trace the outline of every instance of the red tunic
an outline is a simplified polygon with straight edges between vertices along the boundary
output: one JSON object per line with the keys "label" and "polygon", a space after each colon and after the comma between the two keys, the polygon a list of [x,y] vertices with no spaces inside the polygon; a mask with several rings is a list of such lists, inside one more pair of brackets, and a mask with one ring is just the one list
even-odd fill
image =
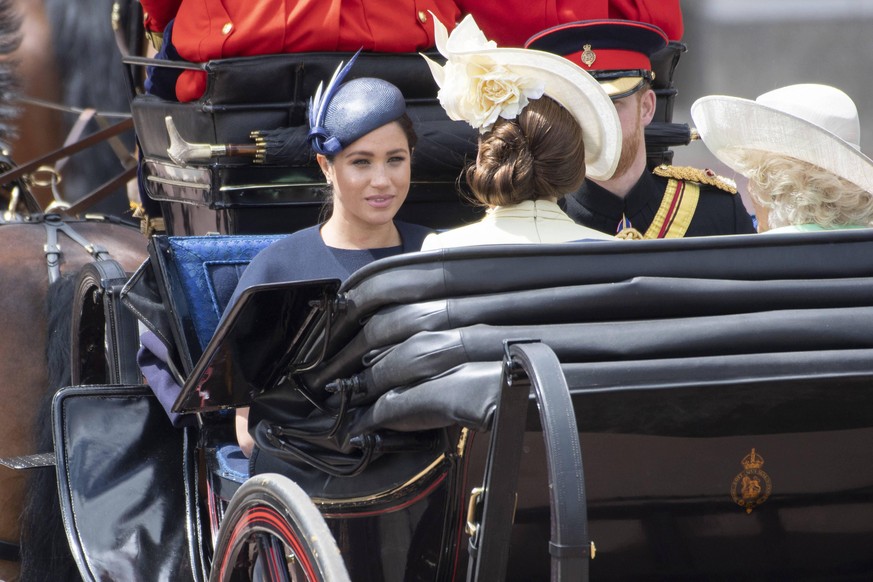
{"label": "red tunic", "polygon": [[[432,12],[451,30],[460,17],[460,11],[453,0],[268,0],[141,0],[146,13],[145,25],[148,30],[161,31],[174,16],[173,44],[181,57],[192,62],[205,62],[212,59],[293,52],[340,51],[354,52],[361,48],[375,52],[413,52],[434,46]],[[184,71],[176,83],[176,92],[180,102],[199,99],[206,87],[205,73],[197,71]]]}
{"label": "red tunic", "polygon": [[683,33],[683,22],[679,0],[547,0],[538,2],[530,0],[456,0],[464,14],[472,14],[487,38],[496,42],[498,46],[521,47],[531,36],[550,27],[575,21],[610,18],[640,21],[656,25],[663,30],[671,40],[681,40]]}
{"label": "red tunic", "polygon": [[684,24],[679,0],[609,0],[609,18],[625,19],[653,24],[665,32],[669,40],[678,41],[682,39],[684,32]]}

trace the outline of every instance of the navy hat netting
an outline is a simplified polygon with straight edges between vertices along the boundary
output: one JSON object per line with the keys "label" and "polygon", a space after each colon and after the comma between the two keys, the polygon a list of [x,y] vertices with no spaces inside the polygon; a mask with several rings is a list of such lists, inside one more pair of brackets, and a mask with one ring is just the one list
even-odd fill
{"label": "navy hat netting", "polygon": [[399,89],[389,82],[375,78],[361,78],[339,85],[348,70],[354,62],[354,58],[343,69],[336,74],[322,96],[320,88],[310,105],[310,113],[309,117],[310,129],[308,139],[313,150],[324,155],[334,155],[350,144],[372,131],[401,117],[406,111],[405,99]]}

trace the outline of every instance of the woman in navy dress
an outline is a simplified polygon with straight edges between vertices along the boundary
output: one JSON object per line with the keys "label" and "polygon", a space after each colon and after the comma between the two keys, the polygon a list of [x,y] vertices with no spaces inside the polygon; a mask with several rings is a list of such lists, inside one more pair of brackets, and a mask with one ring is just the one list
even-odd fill
{"label": "woman in navy dress", "polygon": [[[344,280],[356,270],[380,258],[418,250],[431,229],[394,220],[409,191],[411,176],[411,160],[416,138],[403,96],[394,85],[376,78],[360,78],[341,84],[342,78],[353,64],[354,58],[335,78],[323,93],[318,92],[310,108],[309,121],[310,127],[309,140],[330,192],[327,219],[322,223],[292,234],[272,244],[255,256],[241,277],[228,309],[242,290],[254,285],[274,282],[330,278]],[[243,452],[249,457],[254,443],[248,431],[248,409],[239,409],[237,415],[237,437]]]}

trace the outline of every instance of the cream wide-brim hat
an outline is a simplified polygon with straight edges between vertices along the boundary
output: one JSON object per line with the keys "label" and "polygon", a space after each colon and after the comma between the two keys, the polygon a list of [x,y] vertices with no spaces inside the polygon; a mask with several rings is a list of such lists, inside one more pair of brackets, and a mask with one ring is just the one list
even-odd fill
{"label": "cream wide-brim hat", "polygon": [[[622,132],[618,115],[614,105],[604,89],[593,77],[577,65],[558,55],[538,50],[518,48],[501,48],[486,40],[472,16],[467,15],[449,37],[444,25],[435,17],[433,18],[437,48],[450,61],[463,61],[468,58],[480,59],[484,56],[496,65],[506,67],[516,74],[543,82],[544,94],[557,102],[570,112],[582,128],[585,151],[586,176],[596,180],[607,180],[613,176],[621,154]],[[433,74],[442,88],[440,65],[426,58]],[[457,35],[463,35],[467,38],[459,38],[460,49],[449,51],[447,47]]]}
{"label": "cream wide-brim hat", "polygon": [[719,95],[707,96],[697,100],[691,107],[691,118],[702,140],[715,157],[739,174],[748,175],[740,162],[748,153],[759,152],[797,159],[823,169],[867,191],[873,192],[873,161],[859,150],[860,140],[860,126],[856,106],[845,93],[833,87],[815,84],[798,84],[774,90],[760,96],[755,100]]}
{"label": "cream wide-brim hat", "polygon": [[586,177],[603,182],[612,177],[618,164],[621,153],[622,131],[617,111],[611,99],[599,82],[578,66],[561,56],[532,49],[494,48],[475,52],[479,55],[487,56],[498,64],[511,68],[515,72],[544,81],[544,94],[557,102],[570,112],[581,127],[585,149]]}

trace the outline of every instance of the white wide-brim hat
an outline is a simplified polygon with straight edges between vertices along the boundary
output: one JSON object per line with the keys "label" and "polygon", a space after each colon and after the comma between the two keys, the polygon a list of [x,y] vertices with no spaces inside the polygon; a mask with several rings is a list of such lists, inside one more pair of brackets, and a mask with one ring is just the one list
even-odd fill
{"label": "white wide-brim hat", "polygon": [[777,89],[761,95],[755,101],[734,97],[717,95],[700,98],[691,106],[691,117],[702,140],[713,155],[730,168],[744,175],[749,174],[740,162],[748,153],[759,152],[797,159],[823,169],[867,191],[873,192],[873,161],[860,151],[860,123],[854,102],[842,91],[831,86],[815,84],[798,84]]}
{"label": "white wide-brim hat", "polygon": [[[473,59],[480,63],[489,60],[519,76],[534,79],[542,83],[543,93],[557,102],[570,112],[582,128],[587,177],[597,180],[607,180],[613,175],[620,158],[622,133],[617,111],[607,93],[593,77],[578,66],[559,55],[531,49],[515,48],[498,48],[492,41],[487,41],[471,16],[467,16],[454,30],[448,39],[445,27],[434,17],[436,43],[440,53],[448,59],[445,68],[428,59],[433,75],[443,91],[446,87],[442,74],[454,63],[461,63]],[[470,120],[458,115],[457,119]]]}

